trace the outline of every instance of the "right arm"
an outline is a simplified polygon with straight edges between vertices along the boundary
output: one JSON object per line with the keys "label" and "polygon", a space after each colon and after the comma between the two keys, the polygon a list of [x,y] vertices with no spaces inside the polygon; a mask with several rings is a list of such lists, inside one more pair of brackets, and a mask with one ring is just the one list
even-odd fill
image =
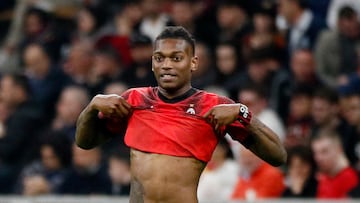
{"label": "right arm", "polygon": [[[108,141],[112,137],[112,135],[106,127],[105,119],[107,118],[114,119],[120,121],[126,120],[131,111],[131,105],[124,99],[120,96],[114,94],[110,95],[99,95],[95,96],[87,106],[81,113],[77,121],[77,124],[75,140],[76,144],[81,148],[86,149],[90,149],[100,145]],[[100,111],[104,118],[99,118],[99,113]],[[120,124],[121,122],[117,123]]]}
{"label": "right arm", "polygon": [[[226,131],[231,135],[233,139],[239,141],[243,144],[255,154],[262,159],[270,164],[274,166],[278,166],[284,164],[287,158],[287,154],[285,149],[277,135],[268,127],[256,118],[251,116],[248,111],[246,106],[239,103],[235,104],[221,104],[215,106],[206,113],[204,117],[208,119],[210,123],[212,123],[217,131],[223,126],[227,126]],[[237,124],[233,123],[239,118],[237,116],[241,114],[244,119],[242,119],[243,124],[239,123]],[[244,134],[248,134],[250,136],[244,136]]]}

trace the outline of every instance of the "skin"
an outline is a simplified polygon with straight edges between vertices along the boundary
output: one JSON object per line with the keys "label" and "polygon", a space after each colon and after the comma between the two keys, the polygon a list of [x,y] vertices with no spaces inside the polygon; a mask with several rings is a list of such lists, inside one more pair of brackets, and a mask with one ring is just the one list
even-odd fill
{"label": "skin", "polygon": [[[206,163],[191,157],[179,157],[143,152],[131,149],[131,171],[132,177],[131,186],[130,203],[158,203],[162,202],[171,203],[184,203],[182,202],[195,203],[199,202],[196,197],[198,181]],[[191,46],[184,40],[180,39],[163,39],[156,41],[152,59],[153,64],[152,68],[159,85],[159,91],[166,97],[170,99],[181,95],[188,91],[191,87],[191,79],[192,71],[196,70],[198,59],[193,53]],[[78,120],[77,126],[76,141],[77,145],[85,149],[90,149],[106,141],[111,138],[105,134],[101,126],[97,125],[97,115],[100,110],[106,117],[115,117],[119,119],[127,119],[131,114],[131,105],[126,102],[123,98],[117,95],[97,95],[93,99],[81,114]],[[286,153],[278,138],[272,131],[262,124],[254,117],[248,126],[249,133],[253,134],[253,144],[249,146],[249,149],[265,160],[272,164],[277,166],[283,164],[286,159]],[[203,116],[213,125],[215,130],[219,130],[221,126],[227,125],[235,121],[240,109],[240,104],[225,104],[215,106]]]}

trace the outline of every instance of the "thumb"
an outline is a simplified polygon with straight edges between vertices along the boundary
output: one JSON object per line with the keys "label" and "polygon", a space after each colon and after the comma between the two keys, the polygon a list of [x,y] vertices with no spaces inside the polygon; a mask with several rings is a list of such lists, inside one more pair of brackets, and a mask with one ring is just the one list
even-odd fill
{"label": "thumb", "polygon": [[212,108],[206,112],[203,116],[203,118],[207,118],[210,117],[211,113],[212,115],[213,109],[213,108]]}

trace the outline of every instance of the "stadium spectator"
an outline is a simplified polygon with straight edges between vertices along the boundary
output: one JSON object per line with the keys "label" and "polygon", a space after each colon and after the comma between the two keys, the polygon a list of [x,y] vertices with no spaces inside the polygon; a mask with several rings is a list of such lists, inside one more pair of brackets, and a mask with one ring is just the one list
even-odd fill
{"label": "stadium spectator", "polygon": [[284,18],[286,22],[288,27],[286,31],[287,52],[290,59],[296,49],[308,49],[312,50],[316,42],[318,35],[320,31],[326,28],[326,24],[324,20],[318,16],[314,15],[314,14],[308,7],[306,0],[279,0],[279,14]]}
{"label": "stadium spectator", "polygon": [[92,81],[93,80],[92,75],[92,69],[94,61],[94,49],[92,41],[80,41],[78,42],[73,42],[70,47],[68,53],[64,59],[64,63],[62,67],[66,75],[70,77],[71,81],[71,84],[79,85],[85,87],[91,91]]}
{"label": "stadium spectator", "polygon": [[337,27],[335,29],[323,31],[319,37],[316,44],[315,53],[316,71],[320,78],[329,86],[335,87],[340,84],[344,83],[348,74],[355,72],[359,65],[356,49],[360,41],[360,22],[357,14],[354,8],[347,6],[340,8],[338,15]]}
{"label": "stadium spectator", "polygon": [[148,36],[135,32],[130,37],[130,54],[132,58],[132,62],[129,67],[125,71],[122,80],[124,82],[130,87],[149,86],[156,84],[156,81],[152,71],[151,70],[152,45],[152,41]]}
{"label": "stadium spectator", "polygon": [[230,200],[230,196],[235,185],[237,180],[238,170],[238,166],[234,158],[229,142],[224,138],[219,141],[219,142],[213,154],[211,159],[205,168],[200,178],[198,189],[198,195],[199,201],[214,201],[221,202]]}
{"label": "stadium spectator", "polygon": [[112,184],[112,190],[111,194],[113,195],[124,196],[129,196],[130,192],[131,173],[130,172],[130,157],[129,159],[130,153],[129,148],[126,149],[124,148],[121,150],[116,150],[112,152],[108,159],[108,162],[109,166],[108,171]]}
{"label": "stadium spectator", "polygon": [[216,63],[216,76],[214,84],[222,86],[230,93],[230,97],[235,99],[236,97],[238,86],[238,81],[242,74],[242,68],[239,64],[239,51],[235,45],[231,42],[225,42],[219,43],[216,47],[215,53]]}
{"label": "stadium spectator", "polygon": [[143,18],[141,20],[139,24],[138,31],[142,34],[147,36],[150,37],[151,41],[154,42],[156,37],[166,26],[173,25],[173,22],[172,22],[170,17],[165,11],[164,5],[165,1],[163,0],[141,0],[140,5],[143,14]]}
{"label": "stadium spectator", "polygon": [[59,192],[59,188],[63,181],[70,166],[71,162],[71,150],[72,142],[62,132],[56,131],[49,131],[44,133],[40,139],[39,149],[39,153],[40,157],[24,167],[20,174],[18,179],[17,188],[15,188],[16,193],[28,196],[42,195],[51,194],[55,194]]}
{"label": "stadium spectator", "polygon": [[359,86],[354,84],[349,84],[346,88],[349,90],[344,90],[345,87],[342,87],[340,101],[341,105],[341,109],[342,115],[347,123],[350,127],[349,131],[346,131],[342,138],[346,138],[345,142],[346,144],[344,149],[354,167],[360,172],[360,155],[358,150],[360,145],[360,134],[359,130],[360,122],[360,101]]}
{"label": "stadium spectator", "polygon": [[236,185],[232,193],[231,198],[233,200],[240,200],[253,201],[257,199],[276,198],[280,197],[284,189],[285,189],[283,172],[278,168],[272,166],[266,163],[250,151],[243,146],[241,146],[238,152],[239,161],[238,162],[240,170]]}
{"label": "stadium spectator", "polygon": [[286,188],[281,197],[290,198],[316,198],[316,192],[318,183],[317,182],[315,173],[316,171],[316,167],[313,155],[311,150],[309,146],[296,146],[288,151],[288,159],[286,171],[286,178],[285,185],[286,183]]}
{"label": "stadium spectator", "polygon": [[336,199],[349,197],[349,192],[356,187],[359,183],[358,175],[355,169],[351,167],[348,159],[347,159],[342,147],[341,140],[339,136],[336,132],[329,130],[325,130],[317,133],[317,134],[311,141],[311,147],[314,153],[314,157],[317,167],[317,175],[318,185],[316,194],[316,198],[321,199],[327,199],[331,198]]}
{"label": "stadium spectator", "polygon": [[110,44],[98,47],[97,48],[94,53],[94,61],[91,74],[93,79],[92,86],[92,95],[98,94],[103,92],[102,91],[106,85],[112,82],[119,81],[123,81],[124,76],[124,72],[125,72],[127,68],[123,62],[120,54],[118,50]]}
{"label": "stadium spectator", "polygon": [[284,142],[286,130],[284,124],[278,114],[274,110],[269,107],[268,102],[267,96],[264,90],[260,86],[250,85],[244,87],[239,90],[238,95],[238,101],[248,106],[248,107],[258,119],[264,123],[278,135],[280,140]]}
{"label": "stadium spectator", "polygon": [[78,147],[74,144],[72,147],[72,152],[73,156],[72,161],[72,166],[69,172],[65,177],[63,182],[59,188],[59,194],[76,195],[101,195],[111,194],[111,181],[108,172],[107,166],[104,162],[103,156],[100,148],[96,148],[89,150],[85,150]]}
{"label": "stadium spectator", "polygon": [[[240,50],[243,41],[245,37],[251,30],[251,25],[249,16],[247,11],[245,7],[245,1],[224,0],[226,1],[219,1],[217,5],[216,16],[216,21],[218,27],[216,33],[217,39],[215,42],[215,44],[228,41],[231,41],[236,48]],[[243,61],[243,57],[239,54],[238,59],[239,63]]]}
{"label": "stadium spectator", "polygon": [[311,135],[311,110],[312,94],[312,90],[307,87],[301,86],[296,88],[292,94],[290,99],[289,110],[289,114],[285,124],[287,128],[287,132],[285,138],[285,143],[284,141],[285,146],[288,150],[296,146],[301,145],[308,146],[310,141]]}
{"label": "stadium spectator", "polygon": [[23,54],[25,69],[25,73],[28,78],[31,88],[32,95],[32,99],[39,104],[39,105],[47,114],[45,119],[51,120],[54,115],[55,109],[54,110],[55,104],[62,90],[66,85],[70,83],[70,79],[55,62],[50,57],[47,49],[42,45],[38,43],[28,44],[24,49],[24,56]]}
{"label": "stadium spectator", "polygon": [[85,88],[77,86],[67,86],[62,91],[58,100],[56,104],[56,112],[54,118],[52,119],[50,129],[63,132],[68,139],[73,142],[75,138],[76,123],[77,119],[81,112],[85,107],[88,102],[90,101],[90,97],[88,92]]}
{"label": "stadium spectator", "polygon": [[31,88],[28,80],[23,74],[6,74],[1,77],[0,86],[0,98],[8,111],[8,114],[4,122],[4,128],[5,132],[0,139],[0,159],[1,163],[0,168],[0,193],[7,193],[13,190],[13,185],[18,174],[24,165],[28,163],[35,158],[35,156],[37,149],[38,134],[44,123],[42,119],[43,113],[38,106],[31,101]]}
{"label": "stadium spectator", "polygon": [[213,57],[213,53],[208,45],[202,42],[198,42],[195,46],[195,50],[196,54],[199,58],[199,62],[197,70],[192,73],[192,84],[196,87],[200,89],[204,89],[205,87],[213,85],[215,82],[215,78],[217,77],[216,73],[216,69],[214,63],[215,61]]}

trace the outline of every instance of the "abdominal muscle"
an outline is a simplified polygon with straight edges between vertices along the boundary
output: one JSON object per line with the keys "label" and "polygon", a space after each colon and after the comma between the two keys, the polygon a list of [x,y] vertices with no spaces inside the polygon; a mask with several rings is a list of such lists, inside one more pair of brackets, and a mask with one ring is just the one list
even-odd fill
{"label": "abdominal muscle", "polygon": [[130,199],[130,203],[197,203],[197,189],[199,178],[206,164],[205,163],[194,158],[186,157],[179,157],[157,154],[147,153],[132,149],[131,152],[131,166],[132,178]]}

